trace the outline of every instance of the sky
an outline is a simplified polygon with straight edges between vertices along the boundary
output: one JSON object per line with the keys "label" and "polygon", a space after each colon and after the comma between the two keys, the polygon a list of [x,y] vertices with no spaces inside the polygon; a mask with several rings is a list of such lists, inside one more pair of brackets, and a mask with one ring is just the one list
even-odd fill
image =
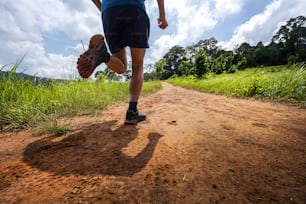
{"label": "sky", "polygon": [[[94,34],[103,32],[100,12],[94,5],[91,0],[30,0],[22,1],[0,0],[0,69],[6,71],[12,68],[16,62],[20,62],[17,72],[44,77],[62,79],[70,79],[78,77],[76,63],[79,55],[87,49],[90,37]],[[145,64],[153,64],[162,58],[172,46],[179,45],[184,47],[212,37],[218,40],[220,46],[224,49],[230,50],[244,42],[254,45],[261,41],[265,44],[269,43],[276,31],[290,19],[301,15],[305,16],[306,6],[305,0],[165,0],[166,15],[169,25],[166,30],[161,30],[157,25],[158,9],[156,0],[145,0],[146,7],[151,23],[151,29],[149,42],[150,48],[146,51]],[[106,67],[102,64],[95,71],[102,70]]]}

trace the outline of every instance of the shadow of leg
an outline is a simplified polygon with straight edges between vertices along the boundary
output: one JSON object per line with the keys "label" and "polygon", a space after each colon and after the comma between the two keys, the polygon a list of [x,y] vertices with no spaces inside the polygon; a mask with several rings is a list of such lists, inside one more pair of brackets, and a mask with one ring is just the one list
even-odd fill
{"label": "shadow of leg", "polygon": [[79,132],[59,138],[54,136],[47,137],[34,142],[28,145],[23,155],[24,162],[38,169],[60,175],[78,174],[79,175],[94,175],[98,174],[109,175],[115,175],[130,176],[140,171],[144,168],[151,158],[155,148],[161,135],[157,133],[150,133],[148,136],[149,142],[143,150],[135,157],[131,157],[122,153],[122,148],[125,147],[138,136],[138,129],[134,126],[130,126],[122,125],[112,131],[112,127],[116,124],[116,120],[103,123],[90,125],[82,128]]}

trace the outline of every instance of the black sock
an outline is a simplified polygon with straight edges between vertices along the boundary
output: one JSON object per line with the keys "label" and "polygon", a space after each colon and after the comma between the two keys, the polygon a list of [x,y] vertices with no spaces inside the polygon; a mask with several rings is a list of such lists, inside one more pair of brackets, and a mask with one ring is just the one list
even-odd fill
{"label": "black sock", "polygon": [[137,102],[131,101],[129,102],[129,106],[128,110],[131,110],[135,112],[137,111]]}

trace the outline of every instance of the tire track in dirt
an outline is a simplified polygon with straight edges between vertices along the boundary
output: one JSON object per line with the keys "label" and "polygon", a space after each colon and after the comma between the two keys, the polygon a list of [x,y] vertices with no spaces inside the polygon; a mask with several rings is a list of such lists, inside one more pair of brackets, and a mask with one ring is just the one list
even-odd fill
{"label": "tire track in dirt", "polygon": [[0,203],[291,203],[306,203],[306,160],[305,155],[306,137],[306,110],[295,107],[262,102],[251,99],[247,100],[202,93],[173,86],[165,83],[162,90],[147,97],[141,98],[140,109],[148,114],[148,119],[136,126],[123,125],[123,116],[126,109],[126,104],[112,106],[95,117],[84,116],[71,119],[71,123],[75,128],[65,136],[46,135],[36,138],[25,132],[0,134]]}

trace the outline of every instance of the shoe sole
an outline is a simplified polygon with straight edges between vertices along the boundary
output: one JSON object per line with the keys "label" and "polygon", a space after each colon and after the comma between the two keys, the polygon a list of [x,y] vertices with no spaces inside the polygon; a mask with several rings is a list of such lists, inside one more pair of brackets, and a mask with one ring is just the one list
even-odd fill
{"label": "shoe sole", "polygon": [[77,68],[79,73],[82,78],[89,78],[97,66],[96,66],[93,53],[96,51],[100,50],[104,44],[104,36],[100,34],[99,34],[92,36],[89,43],[89,49],[79,56],[77,63]]}
{"label": "shoe sole", "polygon": [[132,120],[134,121],[129,120],[125,120],[124,124],[125,123],[127,125],[135,125],[139,122],[136,120]]}
{"label": "shoe sole", "polygon": [[135,125],[140,122],[144,121],[147,119],[139,120],[135,120],[137,119],[133,120],[125,120],[125,124],[130,125]]}

